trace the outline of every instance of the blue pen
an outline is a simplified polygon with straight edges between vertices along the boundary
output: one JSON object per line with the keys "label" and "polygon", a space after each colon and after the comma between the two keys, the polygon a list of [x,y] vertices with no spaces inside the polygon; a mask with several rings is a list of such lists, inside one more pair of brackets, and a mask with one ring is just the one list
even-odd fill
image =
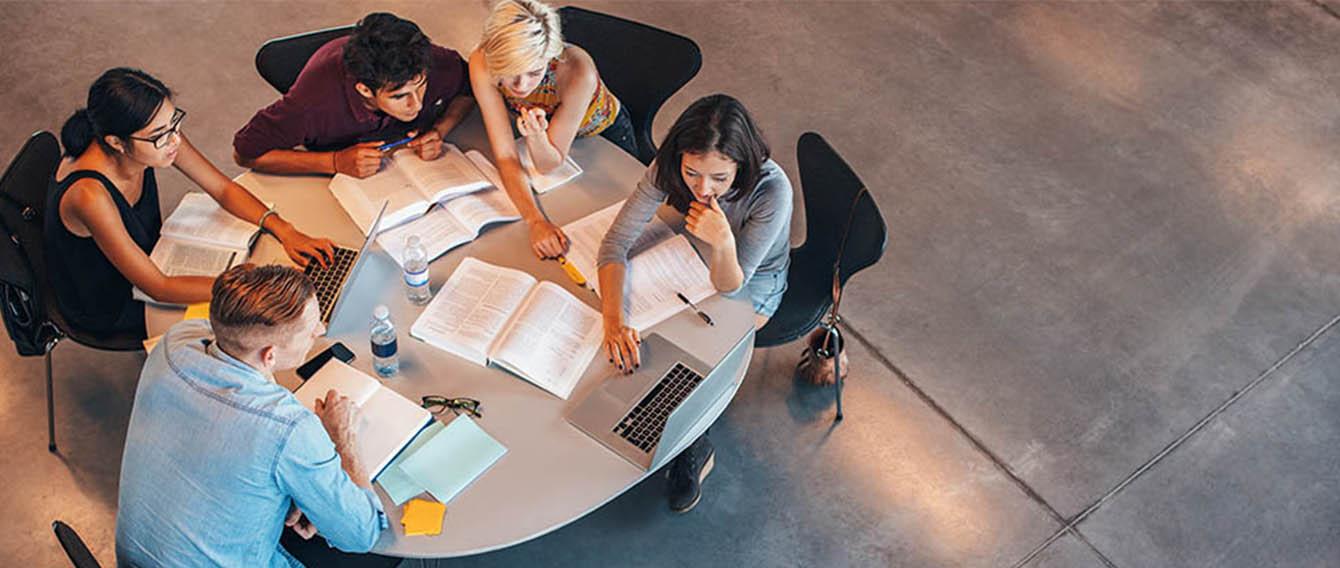
{"label": "blue pen", "polygon": [[378,147],[378,151],[385,153],[386,152],[393,149],[406,144],[412,141],[414,139],[408,136],[402,139],[382,145],[383,146]]}

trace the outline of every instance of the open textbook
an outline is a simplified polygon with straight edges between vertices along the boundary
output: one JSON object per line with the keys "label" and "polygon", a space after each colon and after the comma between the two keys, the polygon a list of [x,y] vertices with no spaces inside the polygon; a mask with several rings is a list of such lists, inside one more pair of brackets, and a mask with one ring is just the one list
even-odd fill
{"label": "open textbook", "polygon": [[[151,261],[167,276],[216,276],[229,268],[246,260],[251,246],[259,232],[258,226],[240,219],[225,210],[209,195],[202,193],[188,193],[164,222],[159,240],[150,254]],[[136,287],[131,295],[141,301],[154,301]]]}
{"label": "open textbook", "polygon": [[399,151],[392,156],[382,171],[365,179],[359,179],[342,174],[336,174],[329,185],[333,195],[366,236],[383,202],[388,202],[382,221],[382,227],[392,227],[423,214],[435,203],[492,186],[501,187],[495,167],[481,154],[474,150],[463,153],[453,145],[445,143],[443,155],[432,161],[421,160],[414,151]]}
{"label": "open textbook", "polygon": [[525,272],[489,264],[467,256],[412,326],[409,334],[434,346],[481,365],[492,363],[521,377],[563,399],[567,398],[599,348],[602,335],[600,314],[557,284],[538,280]]}
{"label": "open textbook", "polygon": [[386,387],[370,376],[336,359],[331,359],[295,391],[295,395],[304,406],[314,411],[316,399],[324,399],[328,391],[332,389],[349,398],[359,409],[362,416],[357,436],[358,453],[368,467],[369,479],[375,479],[399,452],[433,418],[428,410]]}
{"label": "open textbook", "polygon": [[543,194],[579,176],[584,170],[572,159],[570,155],[565,158],[564,163],[548,173],[541,174],[534,166],[523,138],[518,138],[516,142],[518,155],[521,164],[535,193]]}
{"label": "open textbook", "polygon": [[406,238],[412,235],[419,236],[429,262],[455,247],[469,242],[478,236],[484,226],[492,223],[517,220],[521,217],[504,191],[495,187],[464,196],[436,205],[424,216],[394,228],[381,231],[377,237],[377,242],[403,267]]}
{"label": "open textbook", "polygon": [[[642,332],[687,307],[675,294],[681,293],[696,304],[718,292],[712,283],[708,269],[685,236],[675,234],[659,217],[653,216],[630,251],[625,273],[625,297],[628,313],[628,325]],[[625,202],[621,201],[562,227],[570,240],[570,249],[565,258],[589,279],[597,277],[597,255],[600,244]]]}

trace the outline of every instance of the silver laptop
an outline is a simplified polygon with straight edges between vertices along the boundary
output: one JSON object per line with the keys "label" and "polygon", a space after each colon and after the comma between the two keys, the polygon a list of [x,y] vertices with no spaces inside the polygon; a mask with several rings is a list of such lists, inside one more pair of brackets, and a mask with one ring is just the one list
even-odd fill
{"label": "silver laptop", "polygon": [[668,455],[708,409],[731,385],[730,373],[712,372],[713,368],[657,334],[646,337],[640,349],[642,368],[630,375],[619,374],[608,378],[570,411],[566,418],[573,425],[631,463],[648,471],[658,468],[673,456]]}
{"label": "silver laptop", "polygon": [[360,249],[356,250],[338,246],[334,247],[332,262],[327,267],[321,267],[315,262],[309,262],[304,271],[315,287],[323,324],[329,325],[334,316],[338,312],[360,266],[364,264],[364,257],[379,231],[381,219],[387,206],[384,202],[372,225]]}

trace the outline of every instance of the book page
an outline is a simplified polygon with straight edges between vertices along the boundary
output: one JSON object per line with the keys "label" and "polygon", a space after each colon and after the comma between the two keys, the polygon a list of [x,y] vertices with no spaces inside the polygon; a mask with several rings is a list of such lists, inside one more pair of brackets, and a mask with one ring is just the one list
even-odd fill
{"label": "book page", "polygon": [[[444,209],[440,204],[435,206],[424,216],[396,227],[380,232],[376,239],[379,245],[403,268],[406,238],[412,235],[419,235],[429,262],[456,246],[470,241],[476,233],[460,222],[455,215]],[[469,199],[474,196],[466,196],[460,199]]]}
{"label": "book page", "polygon": [[522,138],[516,140],[519,159],[528,177],[534,191],[538,194],[543,194],[579,176],[583,171],[579,165],[569,156],[565,158],[564,163],[547,173],[543,174],[539,173],[534,166],[528,154],[528,150]]}
{"label": "book page", "polygon": [[494,348],[492,359],[502,366],[563,399],[567,399],[599,348],[603,332],[600,314],[558,285],[544,280],[538,285],[518,312],[506,333]]}
{"label": "book page", "polygon": [[[594,284],[598,282],[597,265],[598,250],[602,241],[625,201],[620,201],[562,227],[563,232],[569,237],[570,245],[566,258],[586,279]],[[658,242],[675,235],[668,225],[657,216],[653,216],[652,220],[647,224],[639,238],[630,250],[630,257]]]}
{"label": "book page", "polygon": [[511,221],[520,219],[519,213],[503,190],[495,188],[492,188],[458,198],[443,204],[444,208],[452,214],[460,223],[464,227],[470,231],[472,237],[477,236],[484,226],[491,223],[503,221]]}
{"label": "book page", "polygon": [[223,248],[169,238],[159,239],[149,257],[165,276],[217,276],[232,266],[246,260],[246,250]]}
{"label": "book page", "polygon": [[677,235],[639,254],[628,262],[625,280],[626,300],[629,316],[629,325],[641,332],[688,307],[676,296],[676,292],[682,293],[693,302],[697,303],[717,293],[710,277],[710,272],[684,235]]}
{"label": "book page", "polygon": [[469,150],[464,154],[469,161],[475,166],[478,171],[493,187],[501,190],[503,187],[500,174],[494,165],[481,153],[477,150]]}
{"label": "book page", "polygon": [[535,283],[535,278],[521,271],[492,265],[468,256],[464,259],[411,327],[411,335],[437,347],[482,365],[486,365],[489,347],[506,326],[507,322]]}
{"label": "book page", "polygon": [[328,391],[332,389],[349,398],[353,402],[361,407],[381,386],[377,381],[368,375],[338,360],[331,360],[324,365],[308,380],[301,385],[294,393],[305,407],[314,410],[316,399],[324,399]]}
{"label": "book page", "polygon": [[362,234],[367,235],[383,202],[388,202],[381,224],[381,228],[392,227],[421,214],[428,209],[429,203],[410,179],[403,173],[395,160],[391,160],[383,171],[362,180],[342,174],[336,174],[332,179],[329,186],[333,195],[361,230]]}
{"label": "book page", "polygon": [[358,441],[361,456],[365,457],[369,476],[373,477],[388,465],[400,449],[411,441],[425,423],[431,418],[431,414],[413,401],[388,388],[379,385],[359,406],[364,418]]}
{"label": "book page", "polygon": [[490,182],[483,177],[470,160],[454,145],[444,144],[443,154],[433,161],[425,161],[412,151],[398,151],[393,160],[417,187],[425,200],[431,203],[442,201],[489,186]]}
{"label": "book page", "polygon": [[204,193],[188,193],[164,222],[161,231],[161,235],[223,247],[238,249],[247,249],[253,237],[258,231],[258,226],[238,218],[222,208],[212,197]]}

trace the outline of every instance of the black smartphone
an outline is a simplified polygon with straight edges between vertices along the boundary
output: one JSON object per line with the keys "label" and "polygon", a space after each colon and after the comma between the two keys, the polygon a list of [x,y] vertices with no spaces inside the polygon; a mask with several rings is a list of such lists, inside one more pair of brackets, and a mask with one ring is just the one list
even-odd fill
{"label": "black smartphone", "polygon": [[296,370],[296,374],[304,381],[308,379],[313,375],[333,357],[345,363],[351,362],[355,357],[354,353],[341,343],[337,342],[324,350],[302,365]]}

